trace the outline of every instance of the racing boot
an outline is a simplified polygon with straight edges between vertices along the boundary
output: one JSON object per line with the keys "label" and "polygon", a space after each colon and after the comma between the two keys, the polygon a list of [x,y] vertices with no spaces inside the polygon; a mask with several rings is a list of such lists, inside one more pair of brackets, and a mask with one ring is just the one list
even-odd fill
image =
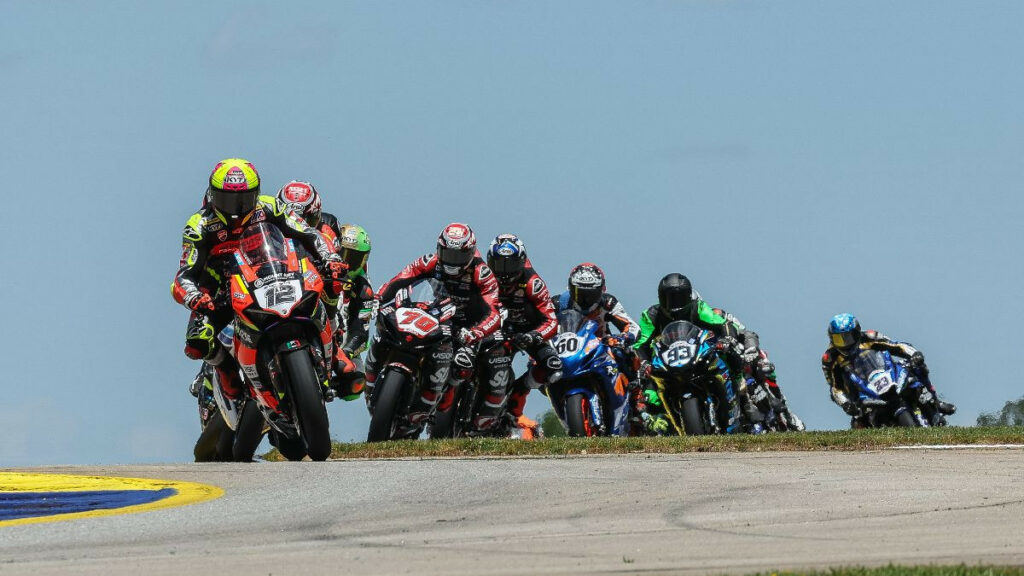
{"label": "racing boot", "polygon": [[744,428],[751,434],[759,434],[764,432],[764,416],[754,404],[744,389],[744,392],[737,395],[743,415]]}
{"label": "racing boot", "polygon": [[937,409],[941,414],[946,415],[952,415],[956,412],[957,408],[954,404],[938,400],[937,399]]}
{"label": "racing boot", "polygon": [[334,368],[331,380],[331,387],[338,397],[346,401],[353,401],[361,395],[365,387],[366,378],[364,373],[360,368],[361,360],[357,357],[354,361],[345,350],[338,348],[334,357]]}

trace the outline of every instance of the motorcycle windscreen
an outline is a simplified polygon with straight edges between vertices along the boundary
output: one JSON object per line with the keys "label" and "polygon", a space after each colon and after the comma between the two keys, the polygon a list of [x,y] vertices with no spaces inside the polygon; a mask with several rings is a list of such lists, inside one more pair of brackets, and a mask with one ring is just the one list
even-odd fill
{"label": "motorcycle windscreen", "polygon": [[248,226],[239,241],[238,250],[244,262],[257,271],[254,286],[252,291],[257,303],[261,308],[272,311],[283,317],[288,315],[299,301],[303,293],[301,278],[298,272],[298,261],[290,240],[286,239],[279,228],[264,221]]}
{"label": "motorcycle windscreen", "polygon": [[691,344],[697,344],[700,339],[702,329],[692,323],[685,321],[674,321],[667,325],[663,330],[661,334],[661,340],[663,344],[668,345],[681,341]]}
{"label": "motorcycle windscreen", "polygon": [[892,379],[886,360],[886,352],[871,350],[862,350],[854,359],[852,369],[854,375],[867,385],[872,392],[878,395],[885,393],[895,383]]}
{"label": "motorcycle windscreen", "polygon": [[286,270],[291,257],[290,243],[286,239],[278,227],[265,222],[259,222],[246,228],[239,241],[238,249],[246,263],[256,269],[268,264],[281,263]]}
{"label": "motorcycle windscreen", "polygon": [[410,286],[407,299],[401,304],[404,306],[412,306],[419,304],[430,305],[444,297],[443,294],[443,289],[437,281],[431,279],[419,281]]}
{"label": "motorcycle windscreen", "polygon": [[565,309],[557,312],[556,317],[558,324],[558,332],[569,332],[581,334],[597,331],[597,323],[589,319],[584,315],[575,309]]}

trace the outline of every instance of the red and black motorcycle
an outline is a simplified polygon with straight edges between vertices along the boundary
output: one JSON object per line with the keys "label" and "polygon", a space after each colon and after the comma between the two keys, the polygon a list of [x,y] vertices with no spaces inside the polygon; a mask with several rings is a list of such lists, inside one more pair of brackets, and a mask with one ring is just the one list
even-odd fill
{"label": "red and black motorcycle", "polygon": [[397,292],[394,301],[382,304],[378,312],[376,327],[384,353],[379,365],[383,367],[373,391],[372,402],[373,410],[367,438],[368,443],[406,437],[418,430],[419,425],[410,425],[406,417],[413,400],[419,396],[428,378],[447,380],[447,368],[436,374],[425,374],[422,369],[425,359],[439,353],[438,348],[452,340],[451,320],[455,314],[456,308],[440,281],[429,279],[419,281]]}
{"label": "red and black motorcycle", "polygon": [[239,423],[240,429],[260,414],[266,420],[281,452],[290,459],[300,459],[304,453],[314,460],[326,460],[330,454],[331,442],[325,401],[331,398],[328,383],[333,345],[332,326],[321,298],[325,285],[309,257],[275,226],[264,221],[251,225],[242,233],[235,256],[238,268],[231,280],[231,298],[236,317],[234,323],[234,354],[249,384],[258,414],[249,409],[243,411]]}

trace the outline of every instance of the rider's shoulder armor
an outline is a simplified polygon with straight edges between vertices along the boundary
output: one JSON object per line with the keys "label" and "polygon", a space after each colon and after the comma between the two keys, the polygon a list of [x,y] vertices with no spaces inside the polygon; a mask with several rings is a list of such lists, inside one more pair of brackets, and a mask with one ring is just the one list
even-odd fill
{"label": "rider's shoulder armor", "polygon": [[821,360],[822,365],[826,366],[830,365],[834,363],[836,359],[836,351],[832,348],[828,348],[824,353]]}
{"label": "rider's shoulder armor", "polygon": [[601,307],[608,312],[610,312],[614,310],[619,301],[615,296],[606,292],[602,294],[600,302]]}

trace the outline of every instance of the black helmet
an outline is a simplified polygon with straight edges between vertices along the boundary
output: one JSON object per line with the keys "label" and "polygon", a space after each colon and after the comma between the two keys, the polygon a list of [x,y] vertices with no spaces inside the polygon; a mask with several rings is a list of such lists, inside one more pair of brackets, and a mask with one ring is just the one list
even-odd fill
{"label": "black helmet", "polygon": [[658,286],[658,298],[661,309],[671,318],[678,319],[682,317],[684,311],[693,300],[692,285],[687,277],[678,273],[670,273],[661,279]]}
{"label": "black helmet", "polygon": [[523,274],[527,257],[525,247],[519,238],[512,234],[501,234],[492,241],[488,250],[486,260],[489,267],[500,282],[511,282],[519,279]]}

